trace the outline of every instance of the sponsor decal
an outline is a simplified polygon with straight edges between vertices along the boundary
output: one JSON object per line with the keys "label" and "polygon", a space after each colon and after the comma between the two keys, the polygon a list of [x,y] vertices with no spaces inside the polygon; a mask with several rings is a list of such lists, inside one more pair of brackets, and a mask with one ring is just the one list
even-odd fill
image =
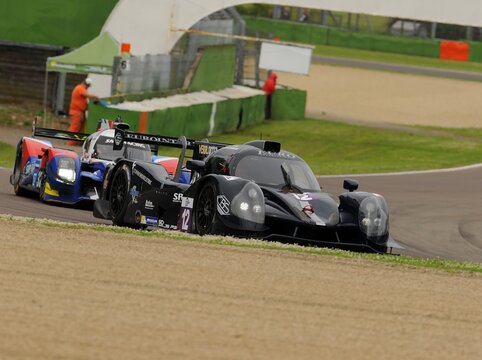
{"label": "sponsor decal", "polygon": [[238,177],[232,176],[224,176],[224,177],[227,181],[231,181],[239,179]]}
{"label": "sponsor decal", "polygon": [[183,194],[181,193],[174,193],[172,202],[182,202],[183,196]]}
{"label": "sponsor decal", "polygon": [[204,144],[200,144],[199,147],[199,154],[202,155],[209,155],[214,152],[218,150],[218,147],[216,146],[211,146]]}
{"label": "sponsor decal", "polygon": [[131,199],[132,203],[137,204],[138,202],[137,200],[139,195],[139,191],[137,191],[136,186],[134,186],[130,189],[129,194],[131,195]]}
{"label": "sponsor decal", "polygon": [[281,152],[277,153],[277,152],[264,151],[260,150],[258,153],[259,156],[270,157],[280,158],[291,159],[296,159],[297,157],[295,155],[287,153]]}
{"label": "sponsor decal", "polygon": [[193,207],[193,205],[194,199],[189,197],[182,197],[181,207],[186,208],[192,209]]}
{"label": "sponsor decal", "polygon": [[[146,149],[146,145],[138,143],[130,142],[124,142],[124,144],[130,147],[136,147],[142,149]],[[114,139],[112,138],[106,138],[103,143],[107,145],[112,144],[114,144]],[[117,133],[116,136],[116,140],[115,142],[116,146],[119,146],[121,141],[121,137],[119,133]]]}
{"label": "sponsor decal", "polygon": [[[116,133],[115,136],[115,140],[114,138],[115,144],[116,146],[120,146],[120,145],[122,141],[122,135],[120,133]],[[107,144],[107,141],[106,142]]]}
{"label": "sponsor decal", "polygon": [[[177,146],[180,142],[177,138],[173,138],[157,136],[148,134],[126,133],[125,134],[125,139],[129,140],[138,141],[142,141],[146,143],[150,143],[162,145],[176,144]],[[191,141],[187,141],[188,145],[188,146],[192,146],[195,144]]]}
{"label": "sponsor decal", "polygon": [[153,217],[141,215],[141,224],[144,224],[148,226],[158,226],[159,221],[157,217]]}
{"label": "sponsor decal", "polygon": [[152,184],[152,180],[147,177],[147,176],[143,174],[139,171],[133,166],[132,171],[132,173],[138,177],[149,185],[151,185]]}
{"label": "sponsor decal", "polygon": [[175,225],[165,223],[165,221],[163,220],[159,220],[158,225],[160,228],[170,230],[177,230],[177,226]]}
{"label": "sponsor decal", "polygon": [[297,194],[293,193],[292,194],[297,200],[302,201],[309,201],[313,200],[313,199],[310,193]]}
{"label": "sponsor decal", "polygon": [[146,200],[145,203],[145,208],[148,210],[152,210],[154,209],[154,205],[152,201],[148,200]]}
{"label": "sponsor decal", "polygon": [[35,169],[35,163],[34,163],[29,160],[28,160],[24,167],[23,172],[24,175],[27,176],[31,174]]}
{"label": "sponsor decal", "polygon": [[52,189],[49,182],[46,182],[45,187],[45,194],[52,196],[59,197],[59,192],[56,190]]}
{"label": "sponsor decal", "polygon": [[218,211],[220,215],[229,215],[230,213],[230,203],[228,199],[223,195],[218,195],[217,198],[217,211]]}

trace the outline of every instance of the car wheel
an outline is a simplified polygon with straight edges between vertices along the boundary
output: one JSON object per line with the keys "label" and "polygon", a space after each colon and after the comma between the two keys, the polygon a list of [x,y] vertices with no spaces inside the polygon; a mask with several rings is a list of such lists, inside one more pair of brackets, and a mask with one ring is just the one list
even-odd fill
{"label": "car wheel", "polygon": [[115,174],[110,188],[110,194],[109,199],[110,211],[112,216],[112,220],[114,225],[122,226],[125,225],[124,218],[127,209],[128,201],[128,196],[130,181],[130,172],[129,168],[125,167],[121,167]]}
{"label": "car wheel", "polygon": [[199,192],[195,202],[194,219],[195,226],[197,233],[201,235],[210,234],[223,234],[224,227],[218,218],[217,207],[217,198],[218,192],[216,184],[212,181],[209,181],[204,184]]}
{"label": "car wheel", "polygon": [[23,154],[21,149],[17,150],[17,155],[14,167],[13,176],[13,183],[15,195],[22,196],[26,195],[27,191],[21,187],[20,188],[21,174],[22,171],[21,166],[22,156]]}
{"label": "car wheel", "polygon": [[48,176],[48,172],[49,160],[47,159],[45,163],[45,165],[44,169],[39,172],[40,181],[39,192],[39,197],[41,201],[45,202],[45,190]]}

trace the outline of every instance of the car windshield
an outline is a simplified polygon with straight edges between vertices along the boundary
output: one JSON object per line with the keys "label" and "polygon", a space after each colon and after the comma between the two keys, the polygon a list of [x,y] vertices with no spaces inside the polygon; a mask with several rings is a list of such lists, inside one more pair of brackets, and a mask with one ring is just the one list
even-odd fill
{"label": "car windshield", "polygon": [[94,147],[94,157],[100,159],[113,161],[119,158],[125,158],[133,160],[137,160],[149,162],[151,158],[151,151],[149,145],[128,142],[124,143],[123,149],[117,150],[113,150],[113,138],[101,136],[97,141]]}
{"label": "car windshield", "polygon": [[282,168],[284,169],[289,177],[291,184],[304,191],[320,191],[319,185],[313,173],[307,164],[303,160],[280,157],[269,157],[250,155],[241,159],[237,165],[235,171],[235,176],[254,181],[258,184],[263,185],[282,188],[287,185]]}

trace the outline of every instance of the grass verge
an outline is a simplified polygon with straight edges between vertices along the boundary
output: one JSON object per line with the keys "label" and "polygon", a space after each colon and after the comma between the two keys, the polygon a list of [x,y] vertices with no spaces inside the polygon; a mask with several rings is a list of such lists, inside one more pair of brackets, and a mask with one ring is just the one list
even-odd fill
{"label": "grass verge", "polygon": [[443,136],[445,130],[436,128],[442,132],[440,136],[427,135],[408,132],[386,129],[373,128],[330,121],[320,120],[269,121],[231,134],[215,136],[210,140],[237,144],[260,138],[280,141],[283,149],[293,152],[305,159],[312,168],[315,174],[322,175],[391,172],[448,168],[467,165],[482,162],[482,144],[478,139],[464,138],[455,138],[451,136],[452,130],[446,132],[447,136]]}
{"label": "grass verge", "polygon": [[379,52],[337,47],[331,46],[317,45],[314,51],[315,55],[354,59],[371,61],[394,64],[399,64],[415,66],[428,67],[449,70],[475,72],[482,73],[482,63],[470,62],[463,62],[444,60],[433,58],[405,55]]}
{"label": "grass verge", "polygon": [[468,139],[472,139],[480,141],[482,140],[482,129],[476,128],[442,128],[430,126],[415,126],[418,128],[432,131],[432,130],[436,131],[440,133],[444,133],[448,136],[452,135],[457,136],[465,137]]}
{"label": "grass verge", "polygon": [[220,246],[230,246],[234,247],[288,252],[292,253],[307,254],[318,256],[327,256],[360,261],[369,261],[386,264],[435,269],[450,272],[482,273],[482,264],[476,263],[447,260],[417,258],[405,256],[397,256],[377,254],[369,254],[323,248],[307,247],[249,239],[238,239],[230,237],[205,236],[203,237],[196,235],[164,230],[152,231],[136,230],[125,228],[100,225],[82,224],[64,223],[51,220],[42,219],[26,218],[0,214],[0,221],[10,221],[20,223],[24,222],[28,223],[56,228],[79,229],[122,234],[134,235],[144,237],[159,238]]}
{"label": "grass verge", "polygon": [[15,159],[15,147],[4,143],[0,142],[0,167],[13,168],[14,163]]}

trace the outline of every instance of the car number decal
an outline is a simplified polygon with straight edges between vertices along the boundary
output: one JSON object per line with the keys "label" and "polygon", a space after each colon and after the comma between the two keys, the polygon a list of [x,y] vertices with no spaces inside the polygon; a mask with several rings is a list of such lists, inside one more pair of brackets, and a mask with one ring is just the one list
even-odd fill
{"label": "car number decal", "polygon": [[293,193],[292,195],[297,199],[300,201],[308,201],[313,200],[312,195],[308,193],[298,194]]}
{"label": "car number decal", "polygon": [[218,211],[220,215],[229,215],[230,213],[230,203],[228,199],[223,195],[218,195],[217,198],[217,211]]}
{"label": "car number decal", "polygon": [[183,232],[191,232],[192,225],[192,221],[193,207],[194,199],[192,198],[183,196],[181,199],[181,206],[177,225],[177,229]]}

